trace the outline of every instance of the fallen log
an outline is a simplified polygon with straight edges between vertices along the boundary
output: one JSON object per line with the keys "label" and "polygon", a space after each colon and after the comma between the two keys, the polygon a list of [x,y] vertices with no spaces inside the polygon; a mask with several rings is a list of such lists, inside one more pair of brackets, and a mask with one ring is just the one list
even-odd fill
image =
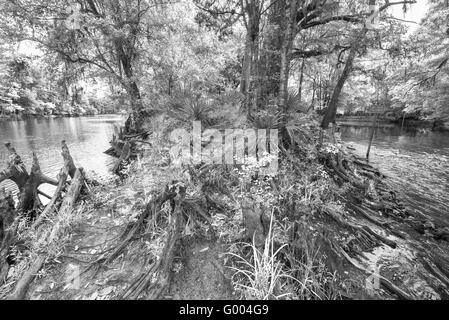
{"label": "fallen log", "polygon": [[[75,175],[70,187],[63,200],[57,220],[55,224],[40,236],[38,242],[42,244],[44,248],[50,245],[57,240],[58,233],[62,224],[67,217],[73,210],[74,205],[80,193],[81,188],[83,185],[85,176],[83,168],[77,168]],[[47,257],[45,250],[39,254],[33,261],[28,269],[17,282],[14,291],[8,298],[12,300],[20,300],[24,299],[28,290],[29,286],[32,282],[37,274],[43,266]]]}
{"label": "fallen log", "polygon": [[68,175],[67,174],[66,168],[62,169],[58,176],[59,176],[59,182],[56,190],[53,196],[50,201],[47,205],[44,210],[34,222],[31,227],[32,229],[36,229],[43,221],[53,213],[56,208],[56,204],[57,202],[60,198],[65,187]]}
{"label": "fallen log", "polygon": [[76,168],[73,159],[70,154],[69,150],[64,139],[61,144],[62,153],[61,154],[64,160],[64,165],[59,174],[58,175],[58,183],[57,188],[52,198],[38,218],[36,219],[31,228],[34,229],[38,227],[42,223],[44,219],[51,215],[56,209],[56,204],[62,196],[62,193],[66,187],[66,183],[69,175],[73,179],[76,172]]}
{"label": "fallen log", "polygon": [[162,294],[169,284],[170,276],[170,271],[176,250],[176,246],[181,234],[183,223],[182,205],[185,195],[185,186],[182,184],[177,186],[176,195],[173,200],[171,220],[168,229],[168,234],[162,254],[153,264],[147,272],[139,276],[125,292],[122,296],[123,299],[138,299],[138,298],[144,290],[148,290],[148,294],[145,299],[154,300],[160,298]]}
{"label": "fallen log", "polygon": [[25,272],[16,284],[13,294],[8,297],[8,300],[23,300],[25,297],[28,290],[29,286],[34,279],[37,274],[43,266],[45,262],[46,258],[44,255],[38,255],[31,265]]}
{"label": "fallen log", "polygon": [[77,200],[80,194],[81,190],[84,185],[85,178],[85,174],[83,168],[78,168],[75,173],[74,177],[71,183],[68,191],[65,195],[58,213],[59,218],[56,222],[53,228],[49,238],[49,242],[52,242],[56,237],[59,230],[59,226],[63,221],[64,218],[70,215]]}

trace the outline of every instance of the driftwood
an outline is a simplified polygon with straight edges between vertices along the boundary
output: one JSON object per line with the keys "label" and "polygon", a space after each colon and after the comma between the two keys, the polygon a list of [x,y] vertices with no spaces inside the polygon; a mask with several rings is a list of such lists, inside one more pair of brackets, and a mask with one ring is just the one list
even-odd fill
{"label": "driftwood", "polygon": [[59,182],[56,190],[52,198],[43,211],[39,216],[34,222],[31,227],[33,229],[37,228],[41,223],[55,211],[57,202],[60,198],[65,187],[67,179],[67,174],[66,170],[62,169],[58,176],[59,180]]}
{"label": "driftwood", "polygon": [[[56,223],[50,228],[40,235],[38,242],[47,246],[57,239],[57,237],[61,224],[63,224],[63,219],[66,219],[68,214],[73,211],[73,208],[83,185],[85,176],[83,168],[78,168],[73,179],[69,189],[64,197]],[[36,275],[43,266],[47,257],[44,249],[44,252],[38,255],[27,270],[18,281],[13,292],[7,299],[18,300],[24,299],[29,287],[29,286],[34,279]]]}
{"label": "driftwood", "polygon": [[68,177],[69,176],[73,179],[75,175],[76,171],[76,167],[71,156],[68,148],[64,139],[61,143],[62,153],[61,153],[64,160],[64,165],[59,174],[58,175],[58,183],[57,188],[52,198],[38,218],[35,221],[32,226],[32,230],[36,228],[42,223],[44,219],[52,214],[56,209],[56,205],[62,195],[62,192],[65,190]]}

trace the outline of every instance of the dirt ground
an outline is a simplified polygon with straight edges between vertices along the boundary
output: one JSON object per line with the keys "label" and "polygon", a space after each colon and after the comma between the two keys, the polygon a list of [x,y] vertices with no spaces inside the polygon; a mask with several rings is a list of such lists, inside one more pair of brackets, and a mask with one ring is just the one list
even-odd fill
{"label": "dirt ground", "polygon": [[219,243],[207,242],[195,244],[188,252],[184,266],[173,278],[172,284],[170,288],[168,298],[179,300],[227,300],[235,298],[232,287],[229,272],[223,264],[225,254],[223,252],[222,247]]}

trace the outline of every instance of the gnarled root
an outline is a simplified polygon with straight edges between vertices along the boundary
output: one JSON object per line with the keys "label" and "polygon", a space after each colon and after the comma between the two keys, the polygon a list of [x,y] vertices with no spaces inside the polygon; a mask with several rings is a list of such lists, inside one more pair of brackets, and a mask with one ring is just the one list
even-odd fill
{"label": "gnarled root", "polygon": [[[66,219],[68,214],[72,211],[84,183],[84,170],[80,168],[76,170],[76,171],[72,182],[69,189],[64,198],[60,210],[60,214],[53,227],[47,230],[47,231],[40,235],[38,242],[49,246],[53,241],[57,241],[58,232],[63,219]],[[30,285],[39,271],[43,266],[47,257],[47,253],[43,252],[34,259],[27,271],[23,274],[16,284],[14,291],[7,299],[18,300],[24,299]]]}

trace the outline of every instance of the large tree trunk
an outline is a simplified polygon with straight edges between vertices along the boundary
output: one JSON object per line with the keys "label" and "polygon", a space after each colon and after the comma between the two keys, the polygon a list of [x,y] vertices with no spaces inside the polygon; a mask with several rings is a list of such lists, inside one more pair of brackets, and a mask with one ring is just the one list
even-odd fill
{"label": "large tree trunk", "polygon": [[246,3],[245,10],[245,23],[247,30],[245,42],[245,50],[242,68],[242,72],[240,86],[241,93],[245,96],[244,102],[242,108],[247,114],[249,118],[251,115],[251,107],[256,104],[255,99],[256,99],[257,83],[253,80],[258,78],[258,58],[259,40],[260,18],[260,0],[251,0]]}
{"label": "large tree trunk", "polygon": [[251,69],[251,42],[250,38],[251,38],[250,32],[251,32],[250,28],[250,24],[248,24],[248,28],[246,37],[245,42],[245,49],[242,67],[242,72],[240,84],[240,90],[242,94],[243,94],[245,98],[242,110],[246,110],[248,105],[248,89],[250,81]]}
{"label": "large tree trunk", "polygon": [[280,70],[279,85],[280,83],[279,91],[278,104],[283,111],[284,126],[286,121],[286,117],[288,112],[287,108],[288,90],[289,70],[291,58],[291,50],[293,41],[296,34],[297,26],[296,20],[296,16],[298,5],[298,0],[289,0],[290,8],[286,13],[285,32],[282,43],[281,52],[281,61]]}
{"label": "large tree trunk", "polygon": [[264,102],[270,97],[278,97],[280,81],[279,81],[281,65],[280,60],[280,55],[282,44],[282,37],[279,36],[279,32],[284,29],[282,28],[283,20],[285,17],[285,12],[286,0],[271,0],[268,12],[267,26],[265,28],[267,31],[264,37],[263,47],[261,51],[260,71],[261,81],[261,101]]}
{"label": "large tree trunk", "polygon": [[127,128],[125,125],[127,135],[128,133],[137,133],[142,130],[143,118],[144,117],[143,110],[143,106],[141,98],[140,91],[137,84],[134,80],[129,80],[129,83],[127,87],[127,91],[131,101],[131,106],[132,110],[130,116],[130,123]]}
{"label": "large tree trunk", "polygon": [[329,103],[324,117],[322,121],[321,126],[323,129],[327,129],[330,123],[335,121],[336,114],[337,110],[339,97],[343,87],[352,69],[355,56],[360,45],[368,29],[364,27],[362,31],[358,34],[350,49],[344,68],[340,76],[334,89]]}

